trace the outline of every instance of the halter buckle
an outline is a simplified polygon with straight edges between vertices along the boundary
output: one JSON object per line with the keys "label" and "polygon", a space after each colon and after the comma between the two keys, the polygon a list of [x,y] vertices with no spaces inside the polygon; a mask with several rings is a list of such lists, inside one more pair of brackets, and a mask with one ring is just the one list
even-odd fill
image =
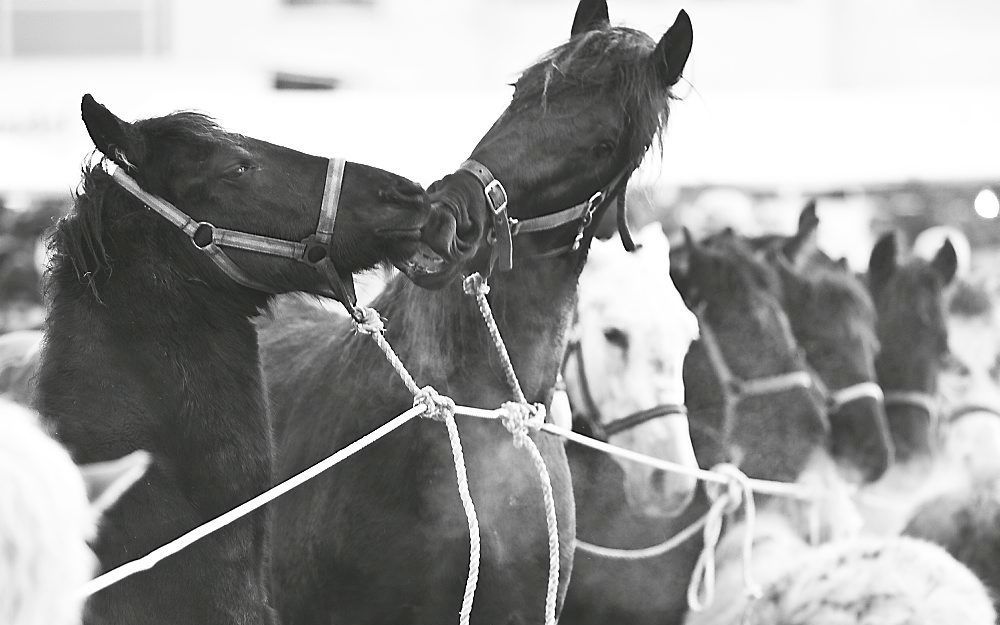
{"label": "halter buckle", "polygon": [[508,197],[505,189],[498,179],[494,179],[484,187],[484,192],[490,203],[494,215],[498,215],[507,209]]}
{"label": "halter buckle", "polygon": [[598,190],[587,200],[587,209],[581,218],[581,222],[574,239],[574,241],[571,247],[571,251],[577,251],[582,243],[584,232],[592,221],[594,213],[602,201],[604,196],[603,190]]}

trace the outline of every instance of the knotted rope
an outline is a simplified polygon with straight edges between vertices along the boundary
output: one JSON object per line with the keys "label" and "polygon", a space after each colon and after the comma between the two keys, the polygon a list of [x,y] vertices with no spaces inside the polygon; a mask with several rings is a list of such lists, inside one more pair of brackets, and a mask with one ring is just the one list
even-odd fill
{"label": "knotted rope", "polygon": [[501,411],[503,424],[513,436],[515,447],[527,449],[540,479],[548,534],[549,565],[545,609],[545,625],[554,625],[560,572],[558,524],[550,475],[540,451],[528,434],[529,429],[537,430],[545,423],[545,407],[539,404],[530,405],[523,392],[486,296],[489,292],[489,285],[479,273],[474,273],[463,280],[463,289],[466,294],[474,297],[501,361],[505,376],[513,392],[516,401],[503,404]]}
{"label": "knotted rope", "polygon": [[459,616],[459,625],[469,625],[479,575],[481,555],[481,537],[477,513],[470,493],[467,470],[460,435],[454,417],[456,409],[455,402],[449,397],[441,395],[431,386],[419,388],[415,381],[384,336],[385,328],[384,320],[373,308],[357,307],[354,322],[357,331],[372,337],[413,396],[413,407],[424,407],[423,417],[443,422],[447,431],[455,469],[459,495],[467,520],[470,538],[470,551],[468,573]]}
{"label": "knotted rope", "polygon": [[735,513],[743,503],[745,508],[746,528],[743,538],[743,547],[742,551],[744,586],[748,595],[755,598],[760,597],[763,591],[753,578],[752,565],[752,554],[756,516],[751,480],[733,464],[723,463],[714,467],[712,471],[727,476],[728,481],[724,489],[713,483],[706,484],[706,490],[712,503],[705,520],[703,535],[703,547],[695,566],[687,592],[687,599],[690,610],[697,612],[702,611],[714,601],[715,587],[715,553],[720,538],[725,515]]}

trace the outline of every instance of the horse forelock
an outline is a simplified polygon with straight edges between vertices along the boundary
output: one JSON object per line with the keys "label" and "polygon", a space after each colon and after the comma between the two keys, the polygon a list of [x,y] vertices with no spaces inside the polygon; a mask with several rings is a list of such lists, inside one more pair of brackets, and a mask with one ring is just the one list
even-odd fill
{"label": "horse forelock", "polygon": [[656,42],[643,32],[625,27],[612,27],[579,34],[545,54],[533,65],[524,71],[516,83],[512,107],[546,106],[550,99],[565,95],[588,97],[596,90],[608,91],[614,95],[626,120],[626,131],[622,138],[624,154],[631,165],[637,166],[654,142],[662,149],[662,135],[669,113],[670,89],[664,86],[648,60]]}

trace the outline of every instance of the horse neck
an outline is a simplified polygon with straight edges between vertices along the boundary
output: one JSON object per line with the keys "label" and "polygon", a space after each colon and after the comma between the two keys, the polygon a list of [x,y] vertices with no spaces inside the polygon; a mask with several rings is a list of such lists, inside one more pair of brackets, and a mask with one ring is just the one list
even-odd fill
{"label": "horse neck", "polygon": [[[241,493],[267,475],[269,434],[261,387],[256,333],[244,301],[231,302],[222,292],[172,264],[164,243],[133,255],[127,245],[116,245],[113,270],[94,291],[80,281],[75,267],[66,255],[57,256],[49,284],[50,301],[45,344],[39,369],[36,401],[41,413],[52,421],[61,439],[74,451],[77,461],[103,460],[141,447],[157,453],[158,459],[175,463],[177,471],[207,478],[216,474],[233,480],[224,490]],[[247,470],[238,473],[216,465],[236,462]]]}
{"label": "horse neck", "polygon": [[[419,385],[431,384],[460,402],[485,407],[494,407],[513,398],[494,344],[473,296],[465,294],[459,279],[439,291],[427,291],[415,286],[402,276],[398,276],[374,306],[388,319],[389,339]],[[527,401],[545,401],[557,375],[576,298],[579,258],[575,256],[539,261],[524,261],[522,266],[491,278],[488,300]],[[393,328],[403,328],[397,335]]]}

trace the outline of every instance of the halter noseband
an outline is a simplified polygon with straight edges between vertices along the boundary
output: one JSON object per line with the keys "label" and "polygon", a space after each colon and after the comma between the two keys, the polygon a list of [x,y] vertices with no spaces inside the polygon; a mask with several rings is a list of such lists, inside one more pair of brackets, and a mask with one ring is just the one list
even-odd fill
{"label": "halter noseband", "polygon": [[[743,379],[735,375],[728,365],[712,328],[704,314],[704,305],[694,311],[698,319],[700,333],[699,342],[703,345],[710,364],[722,389],[724,409],[723,438],[728,441],[736,416],[736,407],[746,399],[785,392],[796,389],[817,390],[814,380],[814,376],[804,369],[751,379]],[[828,431],[829,426],[824,413],[824,423]]]}
{"label": "halter noseband", "polygon": [[572,243],[546,251],[535,257],[542,258],[554,257],[578,250],[583,240],[586,229],[592,222],[595,215],[601,212],[617,197],[618,201],[618,223],[623,242],[629,251],[635,250],[635,246],[629,234],[624,212],[624,189],[631,170],[622,170],[604,187],[596,192],[586,201],[556,212],[532,218],[516,219],[508,215],[508,195],[503,185],[484,164],[470,158],[461,164],[459,169],[471,173],[483,186],[486,202],[492,214],[493,247],[490,267],[496,266],[501,272],[513,269],[513,240],[518,235],[552,230],[579,221],[578,230]]}
{"label": "halter noseband", "polygon": [[591,420],[590,427],[599,437],[604,439],[658,418],[676,415],[687,417],[687,411],[686,406],[682,404],[661,404],[650,408],[637,411],[606,423],[602,422],[600,410],[593,397],[586,372],[586,366],[584,361],[581,342],[577,340],[569,344],[563,360],[562,371],[566,370],[570,357],[575,357],[581,397],[584,403],[586,412],[583,416],[589,416]]}
{"label": "halter noseband", "polygon": [[813,383],[817,391],[824,397],[828,413],[832,414],[851,403],[863,399],[872,399],[879,403],[886,403],[886,397],[880,385],[872,381],[864,381],[835,390],[830,390],[823,381],[820,375],[810,368],[810,372],[813,376]]}
{"label": "halter noseband", "polygon": [[338,272],[328,251],[336,219],[343,180],[345,160],[329,158],[320,213],[315,232],[298,242],[216,227],[212,223],[196,221],[165,199],[147,192],[118,166],[106,159],[102,161],[105,170],[117,184],[186,234],[197,249],[203,252],[232,280],[249,288],[267,293],[275,293],[273,289],[249,276],[223,251],[224,247],[292,259],[312,267],[327,279],[330,289],[321,290],[321,294],[339,300],[353,316],[356,299],[350,274],[346,279]]}
{"label": "halter noseband", "polygon": [[929,422],[933,423],[938,420],[940,413],[940,404],[934,395],[921,391],[894,391],[890,390],[885,392],[884,402],[887,408],[894,406],[910,407],[919,409],[927,414]]}

